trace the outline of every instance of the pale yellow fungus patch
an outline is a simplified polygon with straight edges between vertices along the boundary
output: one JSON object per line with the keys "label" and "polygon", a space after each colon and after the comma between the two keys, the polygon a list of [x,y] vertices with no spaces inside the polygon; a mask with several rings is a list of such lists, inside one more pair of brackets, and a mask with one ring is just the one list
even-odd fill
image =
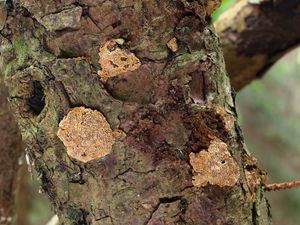
{"label": "pale yellow fungus patch", "polygon": [[120,38],[116,39],[115,38],[116,43],[120,45],[124,45],[125,41],[124,39]]}
{"label": "pale yellow fungus patch", "polygon": [[59,125],[59,129],[57,135],[67,148],[67,154],[71,157],[79,161],[83,162],[87,162],[96,159],[101,158],[107,155],[111,152],[115,140],[112,129],[107,121],[103,115],[98,111],[82,107],[76,107],[71,110],[64,118]]}
{"label": "pale yellow fungus patch", "polygon": [[203,150],[198,153],[190,153],[190,162],[193,168],[194,172],[193,181],[193,185],[199,187],[203,187],[209,184],[213,185],[217,185],[221,187],[226,186],[234,186],[237,182],[240,176],[239,168],[237,164],[234,160],[230,153],[226,144],[219,139],[215,139],[210,142],[209,150]]}
{"label": "pale yellow fungus patch", "polygon": [[178,50],[178,45],[177,40],[175,37],[173,38],[167,43],[167,47],[173,52],[177,52]]}
{"label": "pale yellow fungus patch", "polygon": [[120,48],[118,43],[120,43],[125,44],[119,40],[121,39],[116,39],[118,40],[112,40],[108,41],[100,48],[99,53],[99,62],[102,68],[98,73],[98,74],[104,82],[105,81],[110,78],[124,74],[124,73],[133,71],[137,69],[141,66],[141,63],[139,59],[132,53],[129,50]]}

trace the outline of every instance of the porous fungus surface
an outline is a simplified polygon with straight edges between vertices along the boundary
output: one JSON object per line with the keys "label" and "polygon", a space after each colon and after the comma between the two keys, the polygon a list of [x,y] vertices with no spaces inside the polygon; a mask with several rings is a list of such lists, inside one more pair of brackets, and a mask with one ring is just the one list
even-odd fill
{"label": "porous fungus surface", "polygon": [[82,107],[76,107],[71,110],[64,118],[59,125],[59,129],[57,134],[67,148],[67,154],[71,157],[79,161],[86,162],[103,157],[109,154],[115,141],[114,137],[113,132],[109,124],[103,115],[98,111]]}
{"label": "porous fungus surface", "polygon": [[230,153],[226,144],[219,139],[215,139],[210,142],[208,150],[204,150],[198,153],[190,153],[190,162],[192,166],[194,171],[193,182],[194,186],[203,187],[209,184],[213,185],[217,185],[221,187],[226,186],[234,186],[237,182],[240,176],[239,169],[237,164],[232,157]]}
{"label": "porous fungus surface", "polygon": [[116,40],[112,40],[108,41],[100,48],[99,53],[99,62],[101,66],[102,70],[98,71],[99,76],[102,78],[103,82],[112,77],[118,76],[127,72],[133,71],[137,69],[141,66],[141,63],[139,59],[132,53],[129,50],[120,48],[118,43],[120,43],[119,39]]}

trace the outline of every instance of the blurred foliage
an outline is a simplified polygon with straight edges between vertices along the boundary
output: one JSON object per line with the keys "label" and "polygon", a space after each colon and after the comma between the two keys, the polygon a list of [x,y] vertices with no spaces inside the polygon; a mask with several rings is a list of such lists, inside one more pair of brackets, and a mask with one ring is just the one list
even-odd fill
{"label": "blurred foliage", "polygon": [[220,7],[214,12],[213,17],[213,21],[214,21],[224,12],[234,5],[238,0],[222,0],[222,3]]}
{"label": "blurred foliage", "polygon": [[[239,115],[239,119],[245,136],[246,143],[250,151],[258,160],[260,164],[268,173],[270,178],[268,182],[280,182],[300,180],[300,107],[299,103],[300,97],[300,48],[289,54],[274,65],[261,80],[254,81],[237,95],[237,103]],[[295,189],[278,192],[269,193],[268,198],[272,206],[272,212],[274,219],[274,224],[296,225],[300,224],[300,189]]]}
{"label": "blurred foliage", "polygon": [[35,173],[34,176],[29,183],[29,193],[28,193],[31,199],[28,210],[28,220],[30,224],[31,225],[46,225],[53,215],[53,213],[51,210],[51,206],[47,196],[39,191],[40,187],[37,181],[36,183],[37,177]]}
{"label": "blurred foliage", "polygon": [[53,215],[50,203],[47,197],[44,193],[41,193],[37,175],[34,170],[31,176],[26,168],[19,181],[22,183],[22,188],[19,195],[22,199],[18,199],[17,214],[20,217],[14,221],[13,225],[46,225],[47,223]]}

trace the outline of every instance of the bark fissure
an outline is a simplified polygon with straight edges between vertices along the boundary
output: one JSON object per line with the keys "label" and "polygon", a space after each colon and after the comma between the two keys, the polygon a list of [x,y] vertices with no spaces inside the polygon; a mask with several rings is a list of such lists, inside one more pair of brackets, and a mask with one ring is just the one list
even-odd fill
{"label": "bark fissure", "polygon": [[253,203],[252,210],[252,215],[253,225],[259,225],[257,222],[257,212],[256,203]]}

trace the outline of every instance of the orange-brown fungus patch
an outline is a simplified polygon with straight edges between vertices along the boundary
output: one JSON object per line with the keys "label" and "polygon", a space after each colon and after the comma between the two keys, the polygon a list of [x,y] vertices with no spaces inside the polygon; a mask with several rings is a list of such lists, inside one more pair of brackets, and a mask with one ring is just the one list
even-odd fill
{"label": "orange-brown fungus patch", "polygon": [[99,112],[95,110],[89,109],[82,107],[76,107],[69,112],[59,124],[59,129],[57,134],[67,148],[67,154],[71,157],[80,161],[85,162],[103,157],[109,154],[115,141],[112,130],[109,124],[103,115]]}
{"label": "orange-brown fungus patch", "polygon": [[107,42],[100,48],[99,53],[99,62],[101,66],[102,70],[98,71],[99,76],[102,78],[103,82],[112,77],[118,76],[127,72],[133,71],[137,69],[141,66],[141,63],[139,59],[132,53],[125,49],[120,48],[116,40],[111,40]]}
{"label": "orange-brown fungus patch", "polygon": [[167,47],[173,52],[177,52],[178,51],[178,47],[177,40],[175,37],[173,38],[167,43]]}
{"label": "orange-brown fungus patch", "polygon": [[232,157],[225,143],[218,139],[215,139],[210,142],[210,145],[207,151],[204,150],[199,153],[190,153],[190,162],[192,166],[194,171],[193,182],[194,186],[201,187],[208,185],[208,184],[222,186],[234,186],[237,182],[240,176],[239,169],[237,164]]}

